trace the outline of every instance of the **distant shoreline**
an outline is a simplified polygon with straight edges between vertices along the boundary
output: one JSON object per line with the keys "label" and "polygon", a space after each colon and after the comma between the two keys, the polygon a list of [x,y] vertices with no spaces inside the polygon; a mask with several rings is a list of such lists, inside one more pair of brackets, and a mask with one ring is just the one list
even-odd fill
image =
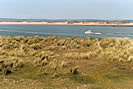
{"label": "distant shoreline", "polygon": [[112,26],[117,27],[115,26],[128,27],[133,27],[133,22],[129,23],[110,23],[112,24],[108,23],[110,24],[103,22],[105,23],[99,22],[85,22],[87,23],[81,22],[77,22],[79,23],[75,22],[71,23],[67,22],[37,22],[33,21],[35,22],[22,21],[18,22],[20,21],[9,21],[5,22],[7,21],[2,21],[1,23],[0,21],[0,25],[73,25],[86,26]]}

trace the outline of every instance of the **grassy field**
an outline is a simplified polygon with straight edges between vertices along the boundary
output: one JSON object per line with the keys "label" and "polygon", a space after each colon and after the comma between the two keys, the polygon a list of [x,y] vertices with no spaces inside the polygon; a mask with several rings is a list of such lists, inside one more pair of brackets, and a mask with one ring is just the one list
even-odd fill
{"label": "grassy field", "polygon": [[32,37],[27,37],[19,36],[13,37],[5,36],[1,36],[0,39],[0,89],[132,89],[133,87],[133,41],[126,38],[98,38],[100,39],[92,38],[86,38],[88,37],[83,38],[73,37],[69,38],[65,37],[65,38],[55,36],[45,37],[40,37],[36,36]]}

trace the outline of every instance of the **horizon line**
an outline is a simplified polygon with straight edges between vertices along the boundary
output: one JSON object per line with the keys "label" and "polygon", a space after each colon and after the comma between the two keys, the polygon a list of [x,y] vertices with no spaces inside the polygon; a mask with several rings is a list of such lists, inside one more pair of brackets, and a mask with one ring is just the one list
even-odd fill
{"label": "horizon line", "polygon": [[93,18],[95,19],[83,18],[10,18],[6,17],[8,18],[4,17],[2,18],[0,18],[1,19],[19,19],[17,20],[21,19],[19,20],[26,19],[36,19],[36,20],[38,19],[42,20],[40,19],[45,20],[45,19],[48,20],[110,20],[108,21],[113,20],[133,20],[133,19],[99,19]]}

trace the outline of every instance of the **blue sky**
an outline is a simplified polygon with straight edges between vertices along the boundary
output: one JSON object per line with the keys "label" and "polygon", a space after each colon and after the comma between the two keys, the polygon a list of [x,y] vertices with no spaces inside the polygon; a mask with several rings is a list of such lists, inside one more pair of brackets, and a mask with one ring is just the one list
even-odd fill
{"label": "blue sky", "polygon": [[0,0],[0,18],[33,18],[44,19],[48,18],[55,19],[133,19],[133,0]]}

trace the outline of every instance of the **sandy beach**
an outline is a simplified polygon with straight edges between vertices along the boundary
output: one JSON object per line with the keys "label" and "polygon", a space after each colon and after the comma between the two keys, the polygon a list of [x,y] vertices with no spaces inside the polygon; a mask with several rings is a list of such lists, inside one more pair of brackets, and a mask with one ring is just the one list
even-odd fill
{"label": "sandy beach", "polygon": [[133,26],[133,23],[129,23],[119,24],[111,24],[96,22],[88,22],[84,23],[82,22],[76,23],[62,22],[26,22],[28,21],[20,22],[11,22],[7,21],[9,22],[0,22],[0,25],[82,25],[95,26]]}

